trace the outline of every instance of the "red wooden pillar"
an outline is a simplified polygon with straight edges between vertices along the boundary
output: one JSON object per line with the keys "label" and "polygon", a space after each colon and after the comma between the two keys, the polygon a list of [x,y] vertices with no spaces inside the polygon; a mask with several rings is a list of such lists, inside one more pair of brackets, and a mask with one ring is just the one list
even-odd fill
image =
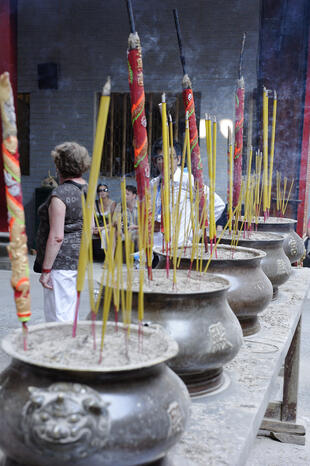
{"label": "red wooden pillar", "polygon": [[297,219],[297,233],[302,237],[306,230],[308,215],[309,192],[310,174],[310,146],[309,142],[310,134],[310,29],[309,27],[308,46],[307,71],[306,80],[305,98],[304,105],[303,128],[302,142],[299,179],[299,200],[301,201],[298,208]]}
{"label": "red wooden pillar", "polygon": [[[10,78],[13,90],[15,101],[16,102],[17,67],[17,53],[16,49],[17,45],[16,30],[16,0],[0,0],[0,45],[1,43],[0,52],[0,75],[7,70],[10,74]],[[0,231],[8,231],[7,220],[7,212],[4,186],[3,167],[3,160],[1,154],[0,161]],[[1,136],[2,132],[0,130],[0,146],[2,142]]]}

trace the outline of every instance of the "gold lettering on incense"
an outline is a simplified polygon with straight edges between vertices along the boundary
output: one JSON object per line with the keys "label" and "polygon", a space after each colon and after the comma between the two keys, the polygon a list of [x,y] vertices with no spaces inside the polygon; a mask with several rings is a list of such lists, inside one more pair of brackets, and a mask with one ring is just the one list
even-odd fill
{"label": "gold lettering on incense", "polygon": [[139,72],[137,76],[138,85],[141,86],[143,86],[144,82],[143,84],[143,73],[141,72]]}
{"label": "gold lettering on incense", "polygon": [[24,226],[20,224],[15,220],[12,225],[10,233],[11,240],[9,246],[7,247],[12,266],[11,284],[16,294],[15,298],[16,302],[16,306],[19,313],[24,312],[30,309],[29,279],[28,275],[27,238],[24,230]]}
{"label": "gold lettering on incense", "polygon": [[0,105],[1,113],[4,151],[3,152],[3,157],[5,168],[4,172],[5,182],[7,189],[7,204],[9,216],[9,221],[10,243],[7,247],[12,267],[11,283],[14,290],[14,294],[17,312],[19,317],[29,317],[30,313],[30,295],[29,270],[27,248],[27,238],[25,230],[25,222],[23,206],[20,199],[21,192],[20,177],[20,168],[17,157],[18,146],[16,124],[16,118],[14,106],[13,95],[8,73],[4,73],[0,75]]}

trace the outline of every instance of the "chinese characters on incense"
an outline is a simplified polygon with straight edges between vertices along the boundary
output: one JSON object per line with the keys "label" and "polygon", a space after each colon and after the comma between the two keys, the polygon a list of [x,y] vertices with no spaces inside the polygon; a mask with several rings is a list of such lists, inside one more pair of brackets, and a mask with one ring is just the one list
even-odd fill
{"label": "chinese characters on incense", "polygon": [[15,112],[13,98],[13,94],[9,78],[7,71],[0,76],[0,100],[2,127],[2,149],[4,169],[5,187],[8,215],[8,220],[10,239],[10,243],[8,247],[9,256],[11,261],[12,271],[11,283],[13,288],[17,314],[19,320],[23,323],[29,320],[31,315],[30,306],[30,291],[27,240],[25,229],[25,219],[22,198],[21,181]]}

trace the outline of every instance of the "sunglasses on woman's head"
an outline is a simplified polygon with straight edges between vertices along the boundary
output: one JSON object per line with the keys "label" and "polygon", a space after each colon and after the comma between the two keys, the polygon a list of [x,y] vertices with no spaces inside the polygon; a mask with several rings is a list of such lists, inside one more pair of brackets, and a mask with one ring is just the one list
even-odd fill
{"label": "sunglasses on woman's head", "polygon": [[97,191],[99,192],[108,192],[109,191],[108,188],[102,188]]}

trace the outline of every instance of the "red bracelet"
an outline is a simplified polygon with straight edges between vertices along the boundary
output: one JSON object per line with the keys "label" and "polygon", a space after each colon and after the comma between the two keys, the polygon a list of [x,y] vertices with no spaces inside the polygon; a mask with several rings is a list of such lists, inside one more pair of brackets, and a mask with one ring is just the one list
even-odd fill
{"label": "red bracelet", "polygon": [[52,269],[46,269],[42,268],[42,273],[46,274],[50,273]]}

